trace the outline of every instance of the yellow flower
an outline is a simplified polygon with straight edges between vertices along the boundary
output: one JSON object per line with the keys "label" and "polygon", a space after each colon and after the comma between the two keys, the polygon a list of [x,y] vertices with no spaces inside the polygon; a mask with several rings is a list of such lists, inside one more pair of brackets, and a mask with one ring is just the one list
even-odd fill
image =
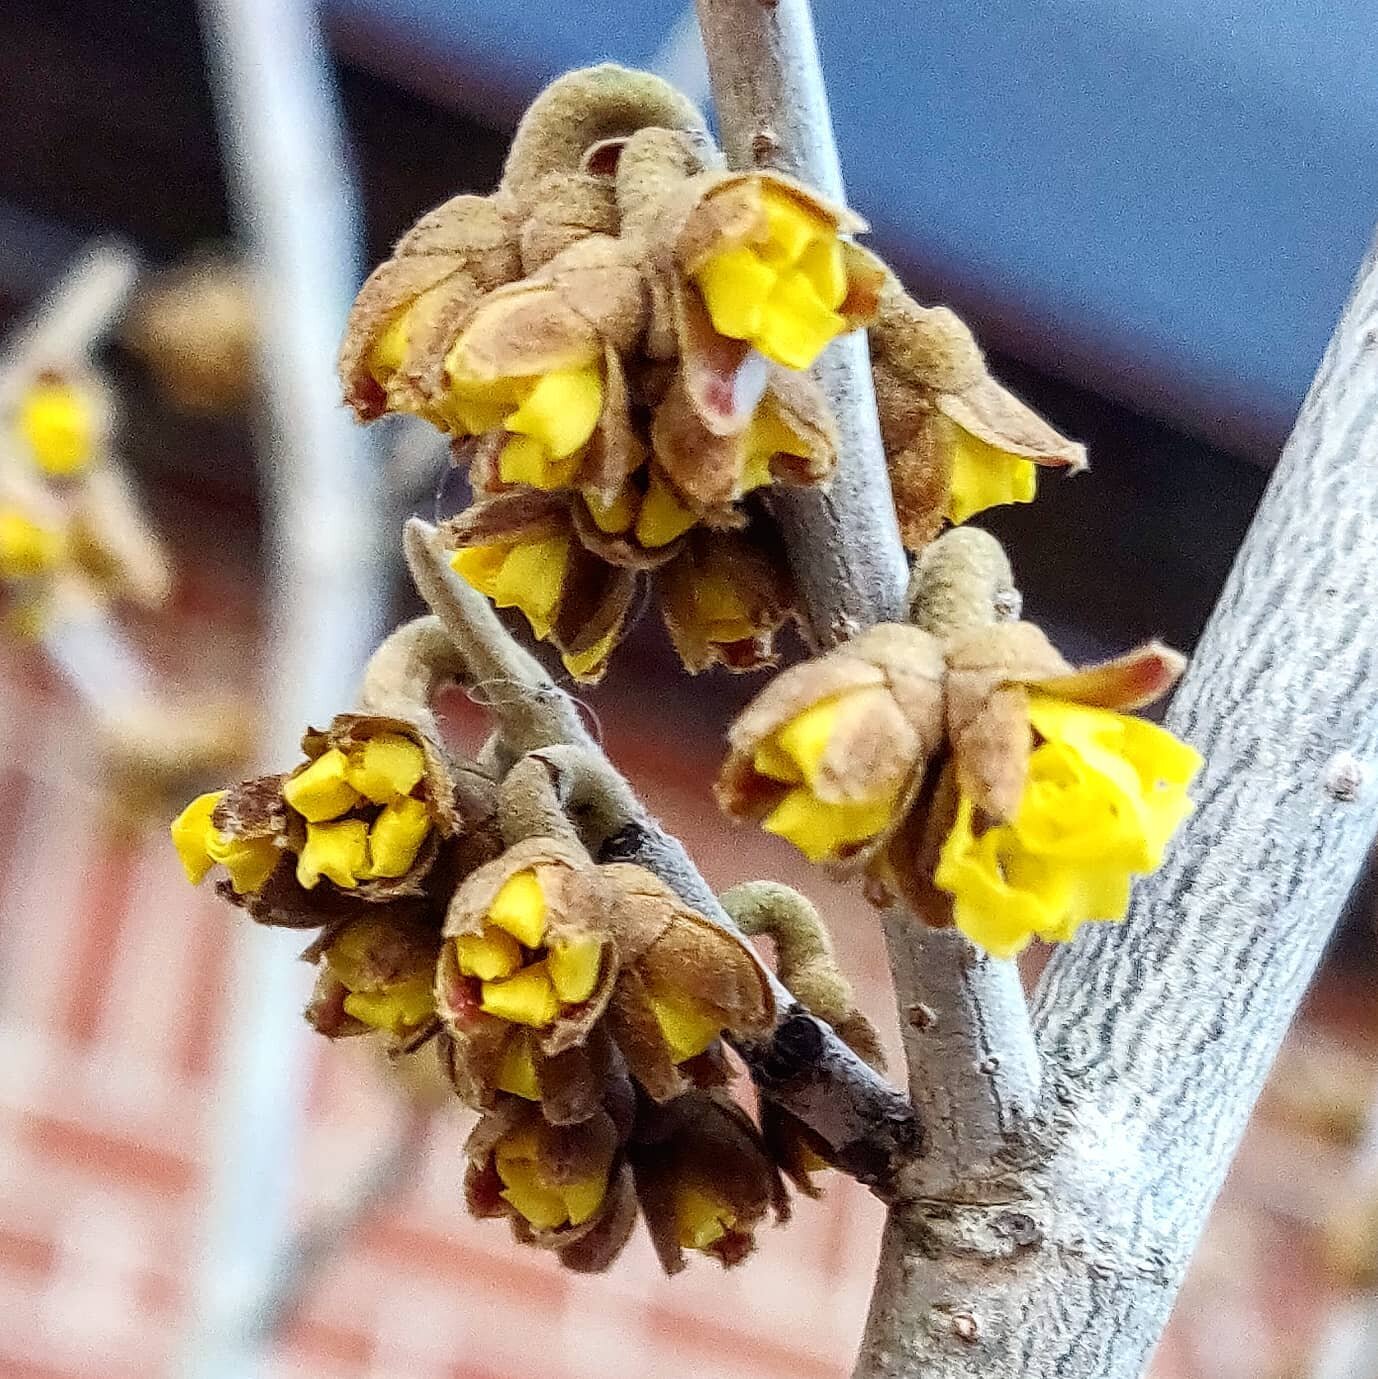
{"label": "yellow flower", "polygon": [[345,889],[354,889],[361,880],[398,879],[410,870],[430,832],[433,820],[426,802],[410,794],[425,776],[425,756],[418,743],[399,733],[382,733],[352,744],[347,750],[332,746],[286,780],[282,790],[284,802],[306,821],[306,840],[298,856],[297,882],[311,890],[324,878]]}
{"label": "yellow flower", "polygon": [[596,429],[603,410],[605,392],[600,364],[592,356],[588,362],[527,377],[471,378],[452,373],[444,411],[456,430],[463,434],[477,435],[500,430],[510,435],[499,456],[498,473],[502,482],[550,490],[568,486],[577,471],[583,450]]}
{"label": "yellow flower", "polygon": [[826,698],[804,710],[755,747],[753,766],[761,776],[793,786],[762,821],[762,828],[790,841],[813,862],[836,859],[846,850],[869,840],[886,828],[895,810],[902,782],[893,778],[872,795],[832,802],[819,797],[824,756],[837,737],[857,727],[883,707],[887,692],[879,687],[864,687]]}
{"label": "yellow flower", "polygon": [[676,1186],[674,1208],[678,1242],[682,1248],[708,1252],[737,1227],[737,1215],[730,1203],[709,1191],[692,1184],[680,1184]]}
{"label": "yellow flower", "polygon": [[569,1177],[558,1176],[542,1154],[541,1135],[537,1127],[518,1128],[499,1141],[493,1156],[496,1172],[503,1185],[499,1195],[535,1230],[544,1231],[583,1224],[591,1219],[603,1203],[608,1183],[607,1165],[601,1164]]}
{"label": "yellow flower", "polygon": [[1130,875],[1151,872],[1159,865],[1168,839],[1193,806],[1184,791],[1200,765],[1199,754],[1162,728],[1132,717],[1033,693],[1029,719],[1040,740],[1029,761],[1026,784],[1017,811],[1009,821],[976,833],[972,801],[960,796],[956,821],[941,851],[934,883],[953,897],[954,921],[971,939],[998,957],[1018,954],[1035,936],[1048,941],[1069,941],[1083,921],[1123,919],[1128,904]]}
{"label": "yellow flower", "polygon": [[[529,868],[517,872],[505,881],[489,905],[482,932],[457,935],[453,940],[459,975],[479,980],[479,1009],[510,1023],[539,1029],[551,1026],[566,1008],[587,1001],[597,985],[602,958],[602,942],[590,935],[547,946],[548,907],[536,870]],[[512,1062],[505,1071],[509,1080],[533,1082],[519,1062]]]}
{"label": "yellow flower", "polygon": [[564,534],[531,540],[472,546],[455,551],[451,557],[452,568],[469,584],[502,608],[516,607],[525,615],[535,636],[542,640],[548,638],[553,628],[568,568],[572,540]]}
{"label": "yellow flower", "polygon": [[280,852],[269,838],[239,838],[216,829],[211,816],[226,792],[218,791],[204,794],[192,801],[171,825],[171,837],[186,874],[193,885],[198,885],[215,864],[226,867],[233,889],[240,894],[255,891],[261,887],[275,868]]}
{"label": "yellow flower", "polygon": [[55,477],[68,477],[81,472],[90,462],[94,452],[96,425],[91,406],[78,389],[57,379],[36,383],[25,396],[20,405],[18,421],[19,430],[37,465],[45,472]]}
{"label": "yellow flower", "polygon": [[402,1037],[421,1028],[434,1014],[433,967],[426,964],[415,970],[380,975],[378,956],[396,945],[385,921],[359,921],[348,926],[325,950],[324,957],[329,974],[347,990],[342,1003],[345,1014],[374,1029]]}
{"label": "yellow flower", "polygon": [[1004,451],[976,437],[954,423],[951,427],[953,438],[952,463],[947,516],[954,525],[961,525],[977,513],[994,506],[1032,502],[1036,494],[1036,465],[1032,459]]}
{"label": "yellow flower", "polygon": [[38,576],[54,568],[62,559],[65,545],[62,534],[58,531],[35,522],[16,506],[0,506],[0,580],[19,580]]}
{"label": "yellow flower", "polygon": [[764,215],[755,239],[713,253],[692,273],[716,331],[723,336],[748,342],[769,359],[795,370],[809,368],[829,341],[849,328],[839,311],[848,293],[848,276],[841,242],[832,223],[782,187],[766,184],[759,190]]}
{"label": "yellow flower", "polygon": [[[423,747],[402,733],[389,731],[326,749],[288,777],[281,785],[281,803],[304,822],[304,834],[288,829],[281,842],[297,852],[297,882],[310,891],[324,878],[349,891],[362,881],[398,879],[411,870],[435,822],[428,802],[411,794],[422,782],[426,771]],[[239,838],[216,831],[210,817],[226,791],[199,796],[171,826],[172,837],[190,881],[199,884],[213,863],[225,864],[237,893],[257,891],[271,872],[282,850],[270,836]]]}

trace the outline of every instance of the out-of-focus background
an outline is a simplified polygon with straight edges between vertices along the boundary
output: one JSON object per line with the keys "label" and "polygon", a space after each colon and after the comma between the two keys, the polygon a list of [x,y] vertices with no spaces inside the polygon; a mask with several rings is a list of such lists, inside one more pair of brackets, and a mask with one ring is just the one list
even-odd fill
{"label": "out-of-focus background", "polygon": [[[1003,378],[1091,451],[1089,476],[1044,480],[1038,505],[988,514],[1013,554],[1028,608],[1077,657],[1160,636],[1189,650],[1204,622],[1337,314],[1378,212],[1378,13],[1369,0],[1222,4],[1215,0],[994,0],[863,6],[817,0],[816,18],[851,199],[920,297],[958,306],[991,349]],[[243,918],[185,885],[159,818],[138,819],[103,774],[91,704],[42,644],[0,643],[0,1375],[14,1379],[233,1373],[187,1360],[208,1292],[205,1259],[234,1144],[232,1056],[253,997],[231,998],[231,931]],[[323,1379],[667,1379],[697,1373],[741,1379],[841,1379],[864,1318],[881,1212],[862,1190],[840,1180],[732,1275],[702,1263],[668,1284],[640,1240],[604,1278],[576,1278],[461,1212],[461,1118],[445,1113],[429,1126],[419,1169],[324,1253],[264,1354],[260,1372]],[[244,149],[243,108],[207,75],[210,36],[276,19],[271,2],[8,0],[0,11],[0,305],[11,323],[37,307],[90,236],[119,237],[150,272],[235,252],[237,228],[257,252],[274,241],[224,143]],[[1375,1379],[1378,1364],[1378,1159],[1368,1113],[1378,1079],[1373,897],[1363,885],[1291,1036],[1209,1229],[1154,1371],[1160,1379]],[[419,213],[456,191],[492,189],[516,115],[561,69],[605,58],[654,67],[705,97],[693,17],[675,0],[520,5],[507,0],[329,0],[321,16],[362,211],[360,264],[375,262]],[[258,684],[274,612],[263,494],[282,453],[263,374],[241,361],[227,397],[182,398],[137,333],[117,324],[97,355],[118,409],[115,444],[177,569],[170,608],[126,615],[124,633],[167,681],[269,704]],[[777,875],[823,900],[866,1006],[894,1037],[875,922],[855,897],[806,873],[782,843],[721,824],[707,791],[726,721],[753,683],[683,675],[648,618],[588,700],[611,752],[719,884]],[[291,1040],[259,1052],[269,1066],[302,1058],[305,1123],[283,1137],[290,1220],[301,1225],[337,1207],[404,1119],[383,1078],[353,1050]],[[441,454],[415,439],[377,522],[433,508]],[[413,611],[389,526],[386,619]],[[307,167],[275,169],[302,182],[296,212],[309,233],[316,193]],[[275,339],[274,296],[254,307],[255,335]],[[283,2],[284,52],[311,9]],[[460,700],[456,730],[477,733],[479,709]]]}

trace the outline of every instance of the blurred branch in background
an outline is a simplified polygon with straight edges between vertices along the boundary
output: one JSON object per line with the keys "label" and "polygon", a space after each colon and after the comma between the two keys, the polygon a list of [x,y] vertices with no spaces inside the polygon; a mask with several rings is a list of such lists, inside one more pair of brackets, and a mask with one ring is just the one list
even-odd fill
{"label": "blurred branch in background", "polygon": [[[0,413],[8,426],[0,469],[7,534],[5,581],[6,618],[13,636],[32,636],[60,676],[97,721],[102,737],[103,768],[114,775],[114,794],[131,810],[170,779],[199,767],[238,760],[245,735],[244,714],[222,703],[210,717],[172,702],[116,615],[116,604],[157,611],[172,593],[173,576],[163,541],[147,519],[115,446],[116,408],[112,394],[95,367],[92,355],[117,326],[141,271],[135,253],[117,242],[95,242],[76,255],[6,342],[0,361]],[[47,542],[46,549],[14,546],[24,535]]]}
{"label": "blurred branch in background", "polygon": [[[358,277],[360,250],[356,200],[345,156],[333,82],[311,0],[204,0],[200,7],[232,194],[262,303],[261,372],[268,426],[260,454],[270,527],[272,626],[265,689],[269,710],[261,757],[270,764],[294,756],[301,725],[326,718],[351,700],[368,653],[381,637],[384,617],[379,484],[369,442],[339,407],[333,368],[336,346]],[[203,1251],[194,1282],[196,1315],[182,1350],[181,1373],[202,1379],[259,1374],[265,1340],[255,1320],[264,1285],[285,1238],[302,1111],[299,1082],[307,1030],[300,1018],[306,970],[296,968],[291,934],[276,942],[247,929],[236,930],[232,988],[222,1007],[241,1014],[223,1033],[223,1078],[210,1166]]]}

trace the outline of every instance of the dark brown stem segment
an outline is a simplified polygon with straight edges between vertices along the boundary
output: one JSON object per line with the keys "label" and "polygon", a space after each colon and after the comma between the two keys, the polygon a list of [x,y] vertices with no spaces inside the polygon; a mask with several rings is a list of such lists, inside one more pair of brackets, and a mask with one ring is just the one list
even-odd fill
{"label": "dark brown stem segment", "polygon": [[[701,914],[735,932],[733,924],[679,842],[660,827],[588,734],[572,701],[509,636],[484,598],[452,574],[434,528],[414,517],[407,525],[403,546],[417,586],[460,654],[467,683],[497,681],[510,691],[490,701],[508,745],[545,761],[556,797],[597,861],[633,861],[653,872]],[[771,1039],[737,1046],[760,1090],[822,1137],[836,1163],[886,1199],[894,1197],[901,1169],[921,1147],[921,1129],[908,1100],[851,1051],[828,1025],[810,1014],[776,982],[780,1021]]]}
{"label": "dark brown stem segment", "polygon": [[[891,910],[885,927],[915,1107],[942,1115],[943,1124],[927,1124],[935,1150],[915,1166],[914,1192],[953,1182],[970,1166],[985,1163],[1002,1150],[1006,1133],[1032,1115],[1038,1094],[1037,1063],[1022,990],[1013,963],[982,958],[960,935],[932,930],[901,910]],[[875,622],[904,620],[909,573],[899,536],[878,427],[865,337],[860,332],[829,347],[818,371],[844,440],[838,471],[828,489],[783,493],[776,506],[813,640],[828,647]],[[750,0],[696,0],[724,145],[733,166],[770,168],[791,174],[841,200],[843,189],[807,0],[781,0],[769,6]]]}

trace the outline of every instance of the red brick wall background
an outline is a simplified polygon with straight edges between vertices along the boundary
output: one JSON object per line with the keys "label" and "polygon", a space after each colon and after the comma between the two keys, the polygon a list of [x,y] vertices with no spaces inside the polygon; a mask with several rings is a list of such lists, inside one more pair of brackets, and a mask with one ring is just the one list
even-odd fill
{"label": "red brick wall background", "polygon": [[[187,1307],[224,1023],[225,937],[239,917],[185,883],[160,825],[130,837],[110,828],[84,714],[33,658],[7,650],[0,669],[0,1375],[5,1379],[142,1379],[168,1373]],[[862,1326],[882,1212],[863,1190],[838,1178],[820,1204],[800,1201],[788,1228],[764,1231],[756,1257],[729,1274],[703,1261],[672,1282],[660,1277],[644,1237],[602,1278],[566,1276],[539,1252],[518,1250],[501,1224],[468,1221],[460,1207],[462,1116],[437,1118],[417,1182],[362,1223],[318,1277],[274,1354],[274,1374],[309,1379],[595,1379],[843,1379]],[[1316,1224],[1343,1194],[1348,1156],[1270,1102],[1260,1111],[1215,1217],[1154,1372],[1161,1379],[1271,1379],[1307,1342],[1332,1291],[1318,1263]],[[873,921],[857,898],[806,873],[783,844],[720,824],[707,795],[714,742],[664,746],[684,686],[642,694],[638,719],[615,694],[601,704],[610,748],[672,828],[685,836],[715,886],[763,874],[793,881],[825,904],[866,1006],[890,1029],[882,948]],[[300,1153],[300,1217],[305,1220],[336,1196],[398,1121],[392,1094],[359,1050],[310,1042],[309,1129]],[[251,609],[221,585],[193,583],[182,598],[179,651],[195,650],[203,677],[242,675],[252,656]],[[1334,978],[1323,988],[1294,1040],[1293,1056],[1331,1046],[1368,1077],[1373,1015],[1367,995]]]}

